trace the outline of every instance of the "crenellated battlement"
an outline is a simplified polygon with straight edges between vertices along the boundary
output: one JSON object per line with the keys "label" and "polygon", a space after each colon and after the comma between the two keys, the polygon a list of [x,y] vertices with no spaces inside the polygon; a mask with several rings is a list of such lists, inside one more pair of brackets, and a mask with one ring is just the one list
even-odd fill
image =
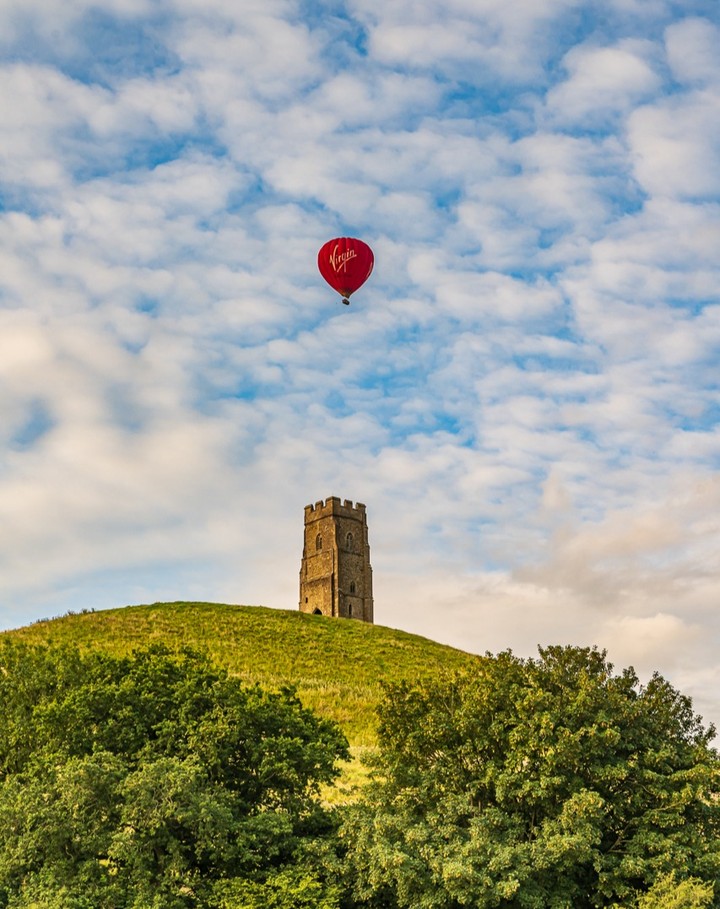
{"label": "crenellated battlement", "polygon": [[339,497],[330,496],[325,501],[321,500],[313,504],[305,506],[305,521],[313,520],[332,515],[352,517],[362,520],[365,514],[366,508],[365,504],[359,502],[355,504],[350,500],[345,499],[343,502]]}

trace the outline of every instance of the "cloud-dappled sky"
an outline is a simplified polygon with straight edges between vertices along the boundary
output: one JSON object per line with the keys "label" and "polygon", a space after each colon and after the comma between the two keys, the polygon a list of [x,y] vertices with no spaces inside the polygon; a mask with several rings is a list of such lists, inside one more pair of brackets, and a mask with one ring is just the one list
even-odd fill
{"label": "cloud-dappled sky", "polygon": [[[720,79],[720,10],[716,0],[240,0],[5,0],[0,6],[0,622],[6,628],[68,611],[171,599],[194,599],[297,608],[303,506],[332,494],[367,503],[377,621],[479,652],[509,648],[524,656],[546,643],[599,644],[617,664],[666,673],[708,719],[720,720]],[[358,235],[376,250],[376,272],[346,308],[316,273],[316,251],[328,238]]]}

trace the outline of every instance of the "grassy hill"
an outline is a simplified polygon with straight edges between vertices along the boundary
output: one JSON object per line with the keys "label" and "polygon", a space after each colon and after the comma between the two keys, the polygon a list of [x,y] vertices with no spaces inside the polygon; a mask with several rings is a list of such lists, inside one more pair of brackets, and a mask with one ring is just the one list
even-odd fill
{"label": "grassy hill", "polygon": [[339,723],[355,749],[375,743],[375,710],[385,681],[411,679],[472,665],[476,657],[409,633],[351,620],[336,620],[297,612],[256,607],[200,603],[174,602],[68,615],[4,633],[22,641],[38,644],[73,644],[121,655],[158,641],[173,649],[187,646],[206,652],[212,660],[248,682],[274,688],[287,684],[295,685],[304,704]]}

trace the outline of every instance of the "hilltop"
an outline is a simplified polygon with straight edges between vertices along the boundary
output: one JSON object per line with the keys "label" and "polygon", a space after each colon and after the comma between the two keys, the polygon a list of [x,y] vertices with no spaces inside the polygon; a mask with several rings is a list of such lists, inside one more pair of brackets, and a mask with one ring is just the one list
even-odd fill
{"label": "hilltop", "polygon": [[363,622],[325,617],[262,607],[176,601],[67,615],[3,633],[31,644],[74,644],[83,649],[96,649],[121,656],[158,642],[172,649],[188,647],[205,652],[216,663],[247,682],[274,688],[292,684],[305,705],[338,722],[354,747],[375,744],[375,708],[381,695],[383,682],[414,679],[471,666],[477,657],[413,634]]}

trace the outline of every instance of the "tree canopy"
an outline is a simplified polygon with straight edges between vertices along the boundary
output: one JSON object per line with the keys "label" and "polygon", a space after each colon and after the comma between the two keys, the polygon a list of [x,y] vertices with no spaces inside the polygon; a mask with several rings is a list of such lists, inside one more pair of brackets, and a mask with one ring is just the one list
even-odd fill
{"label": "tree canopy", "polygon": [[[720,875],[720,773],[717,753],[709,746],[715,731],[704,727],[689,701],[658,675],[642,686],[632,668],[616,674],[602,651],[584,648],[552,647],[541,650],[539,660],[521,660],[508,653],[479,660],[476,672],[390,686],[380,712],[381,753],[374,782],[364,802],[348,817],[343,832],[355,895],[360,904],[435,909],[510,907],[514,909],[580,909],[631,905],[671,871],[679,882],[692,876],[706,902]],[[657,891],[647,905],[675,905],[665,891]]]}
{"label": "tree canopy", "polygon": [[[327,831],[329,820],[318,799],[319,787],[335,778],[337,759],[347,758],[347,743],[336,726],[304,709],[291,690],[272,693],[246,686],[190,651],[177,656],[158,646],[122,659],[74,650],[33,648],[5,643],[0,650],[0,905],[9,909],[178,909],[262,904],[263,892],[273,894],[277,907],[294,886],[317,891],[329,906],[327,891],[305,860],[316,837]],[[244,889],[256,903],[234,901],[233,893]],[[278,875],[282,886],[267,880]]]}
{"label": "tree canopy", "polygon": [[347,757],[347,744],[336,726],[303,708],[292,690],[270,693],[241,683],[194,652],[174,654],[158,646],[122,659],[70,649],[33,648],[6,642],[0,646],[0,909],[476,909],[706,909],[718,905],[720,870],[720,761],[711,745],[714,729],[704,727],[689,701],[658,674],[642,685],[631,668],[616,673],[603,652],[589,648],[549,647],[532,661],[505,654],[477,659],[474,670],[389,685],[379,715],[380,750],[373,780],[342,818],[322,806],[320,788],[335,778],[337,760]]}

